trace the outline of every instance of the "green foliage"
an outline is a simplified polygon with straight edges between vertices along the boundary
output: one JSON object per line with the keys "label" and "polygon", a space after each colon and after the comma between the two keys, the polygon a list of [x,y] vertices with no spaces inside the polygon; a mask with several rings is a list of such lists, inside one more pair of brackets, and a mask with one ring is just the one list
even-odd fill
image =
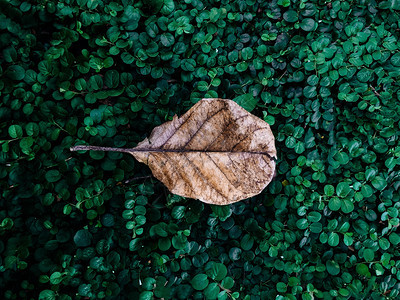
{"label": "green foliage", "polygon": [[[0,1],[0,188],[0,291],[2,299],[367,299],[400,299],[399,233],[400,183],[400,86],[399,1],[320,1],[276,0],[203,1],[197,0],[106,1],[102,0],[30,1]],[[118,153],[89,152],[77,155],[68,151],[71,146],[82,143],[118,147],[133,147],[158,125],[183,113],[200,99],[212,97],[230,98],[272,125],[279,153],[276,178],[261,195],[226,207],[216,207],[169,194],[144,165],[135,163],[131,156]]]}

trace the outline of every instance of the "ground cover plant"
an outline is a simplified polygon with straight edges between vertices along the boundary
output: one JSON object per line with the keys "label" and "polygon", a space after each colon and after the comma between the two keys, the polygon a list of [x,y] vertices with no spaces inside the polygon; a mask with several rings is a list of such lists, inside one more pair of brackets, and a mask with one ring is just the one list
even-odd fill
{"label": "ground cover plant", "polygon": [[[400,69],[399,16],[400,4],[396,1],[334,1],[262,0],[216,1],[185,0],[111,1],[92,0],[38,1],[1,0],[0,5],[0,180],[0,292],[3,299],[394,299],[400,298],[399,218],[400,194],[399,89]],[[261,195],[227,206],[214,206],[171,194],[152,176],[147,166],[137,163],[127,154],[89,151],[78,155],[69,151],[70,147],[81,144],[134,148],[155,127],[185,112],[202,98],[229,98],[269,123],[275,136],[278,156],[276,177]]]}

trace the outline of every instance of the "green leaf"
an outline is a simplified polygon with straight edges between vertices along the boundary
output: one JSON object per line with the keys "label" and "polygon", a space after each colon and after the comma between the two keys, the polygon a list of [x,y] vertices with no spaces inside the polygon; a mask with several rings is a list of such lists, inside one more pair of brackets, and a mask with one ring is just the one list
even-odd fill
{"label": "green leaf", "polygon": [[343,199],[341,203],[341,206],[340,206],[343,213],[351,213],[354,209],[354,205],[351,200],[345,199]]}
{"label": "green leaf", "polygon": [[38,299],[41,300],[54,300],[56,299],[56,295],[54,291],[50,290],[44,290],[40,292],[39,297]]}
{"label": "green leaf", "polygon": [[310,231],[314,233],[318,233],[322,232],[322,224],[318,222],[319,223],[312,223],[310,226]]}
{"label": "green leaf", "polygon": [[349,156],[344,152],[341,152],[337,153],[334,157],[340,164],[344,165],[348,164],[349,160]]}
{"label": "green leaf", "polygon": [[97,57],[92,57],[89,61],[89,66],[92,68],[96,70],[101,70],[103,67],[103,60]]}
{"label": "green leaf", "polygon": [[372,181],[371,184],[372,182],[373,187],[380,191],[384,189],[387,185],[387,183],[385,179],[380,176],[376,176]]}
{"label": "green leaf", "polygon": [[307,82],[309,85],[314,86],[318,84],[319,80],[318,76],[314,75],[310,75],[312,76],[308,77]]}
{"label": "green leaf", "polygon": [[245,109],[250,112],[256,107],[258,100],[255,98],[254,98],[252,94],[245,94],[236,97],[232,100],[234,101],[238,104]]}
{"label": "green leaf", "polygon": [[303,219],[305,218],[301,219],[300,219],[296,221],[296,224],[299,229],[303,230],[307,228],[309,224],[307,219]]}
{"label": "green leaf", "polygon": [[317,90],[315,86],[307,86],[303,89],[303,93],[305,97],[311,99],[311,98],[315,98],[317,95]]}
{"label": "green leaf", "polygon": [[348,40],[344,42],[343,45],[343,50],[346,52],[344,53],[350,54],[353,50],[353,43],[350,41]]}
{"label": "green leaf", "polygon": [[339,274],[340,272],[340,268],[339,264],[335,261],[331,260],[328,260],[326,263],[326,267],[329,274],[334,276]]}
{"label": "green leaf", "polygon": [[364,259],[368,262],[373,261],[374,259],[374,251],[371,249],[368,248],[364,250],[363,255]]}
{"label": "green leaf", "polygon": [[183,233],[179,232],[178,231],[178,235],[173,236],[172,239],[172,244],[174,248],[179,250],[183,249],[187,246],[188,242],[187,243],[187,238]]}
{"label": "green leaf", "polygon": [[63,277],[61,273],[59,272],[55,272],[51,274],[50,279],[50,283],[56,285],[62,282],[63,278],[61,277]]}
{"label": "green leaf", "polygon": [[240,243],[242,249],[246,251],[250,250],[253,246],[254,242],[254,238],[248,234],[245,234],[242,239]]}
{"label": "green leaf", "polygon": [[321,219],[321,215],[320,213],[315,211],[312,211],[308,213],[307,218],[310,222],[319,222]]}
{"label": "green leaf", "polygon": [[344,236],[344,240],[343,240],[345,245],[347,246],[351,246],[353,243],[353,239],[350,235],[346,233]]}
{"label": "green leaf", "polygon": [[121,55],[121,58],[124,63],[129,65],[133,63],[135,60],[134,56],[131,55],[131,54],[127,52],[123,52]]}
{"label": "green leaf", "polygon": [[61,177],[61,173],[57,170],[53,169],[55,170],[50,170],[46,172],[45,177],[47,181],[53,183],[53,182],[57,182]]}
{"label": "green leaf", "polygon": [[24,79],[25,75],[25,69],[22,67],[18,65],[12,65],[8,67],[6,71],[6,75],[11,79],[13,80],[20,81]]}
{"label": "green leaf", "polygon": [[11,138],[21,138],[23,134],[23,130],[21,126],[19,125],[12,125],[8,128],[8,132]]}
{"label": "green leaf", "polygon": [[[273,125],[275,124],[275,118],[273,116],[269,115],[265,117],[264,116],[264,121],[268,123],[268,124],[272,126]],[[295,152],[298,153],[303,153],[301,152]]]}
{"label": "green leaf", "polygon": [[185,215],[185,208],[187,207],[183,206],[176,206],[172,209],[171,216],[175,219],[182,219]]}
{"label": "green leaf", "polygon": [[391,57],[390,61],[394,66],[399,67],[400,65],[400,53],[396,53]]}
{"label": "green leaf", "polygon": [[213,282],[215,283],[210,283],[204,291],[204,296],[205,296],[207,300],[212,300],[217,299],[218,295],[220,291],[220,289],[217,283]]}
{"label": "green leaf", "polygon": [[161,10],[161,13],[165,15],[168,15],[174,11],[175,7],[174,1],[172,0],[163,0],[164,4]]}
{"label": "green leaf", "polygon": [[182,70],[186,71],[191,72],[195,71],[196,63],[196,61],[192,59],[183,59],[181,62],[181,64]]}
{"label": "green leaf", "polygon": [[209,282],[209,281],[206,274],[196,274],[191,281],[191,283],[192,287],[196,290],[203,290],[208,286]]}
{"label": "green leaf", "polygon": [[160,223],[155,225],[154,224],[151,228],[151,231],[154,230],[154,233],[161,237],[167,237],[168,235],[167,228],[165,223]]}
{"label": "green leaf", "polygon": [[367,266],[368,265],[366,265],[362,263],[361,263],[357,265],[356,268],[357,273],[363,276],[369,276],[370,274],[369,270]]}
{"label": "green leaf", "polygon": [[279,252],[278,253],[278,249],[277,246],[271,246],[268,250],[268,255],[271,257],[277,257]]}
{"label": "green leaf", "polygon": [[63,209],[63,213],[66,215],[69,215],[72,211],[72,206],[70,204],[66,204]]}
{"label": "green leaf", "polygon": [[365,184],[361,187],[361,192],[364,197],[368,197],[367,198],[372,196],[374,191],[373,190],[369,185]]}
{"label": "green leaf", "polygon": [[299,154],[303,153],[305,150],[305,145],[304,143],[299,141],[299,142],[296,143],[295,148],[294,148],[296,153]]}
{"label": "green leaf", "polygon": [[298,21],[298,13],[296,11],[292,10],[290,10],[286,11],[283,15],[283,19],[287,22],[293,23]]}
{"label": "green leaf", "polygon": [[98,75],[94,75],[89,78],[88,84],[89,90],[98,90],[103,88],[103,81],[102,77]]}
{"label": "green leaf", "polygon": [[372,71],[368,69],[364,68],[365,69],[361,69],[357,74],[357,79],[361,82],[368,82],[371,77],[372,73]]}
{"label": "green leaf", "polygon": [[390,170],[391,170],[397,165],[399,161],[393,157],[389,157],[391,158],[386,159],[385,164],[386,167]]}
{"label": "green leaf", "polygon": [[388,250],[390,247],[390,243],[386,238],[383,238],[379,239],[379,245],[382,250]]}
{"label": "green leaf", "polygon": [[232,212],[231,205],[211,205],[212,210],[217,217],[222,221],[224,221],[231,216]]}
{"label": "green leaf", "polygon": [[239,62],[236,66],[236,70],[239,72],[243,72],[247,70],[248,68],[248,63],[246,62]]}
{"label": "green leaf", "polygon": [[132,251],[137,251],[141,245],[140,244],[140,239],[138,238],[131,240],[129,244],[129,250]]}
{"label": "green leaf", "polygon": [[243,48],[241,52],[242,56],[242,57],[244,60],[248,60],[252,58],[253,56],[253,52],[252,48],[248,47],[244,48]]}
{"label": "green leaf", "polygon": [[314,19],[309,18],[304,18],[300,24],[301,29],[308,32],[310,31],[314,31],[318,26],[318,25],[314,20]]}
{"label": "green leaf", "polygon": [[390,243],[395,244],[393,245],[397,245],[400,244],[400,235],[396,234],[398,233],[393,232],[389,235],[389,239]]}
{"label": "green leaf", "polygon": [[87,83],[85,79],[81,78],[80,78],[76,80],[74,85],[77,90],[80,91],[86,90],[87,86]]}
{"label": "green leaf", "polygon": [[137,100],[132,102],[130,108],[131,106],[131,110],[134,112],[137,112],[141,110],[143,108],[143,104],[141,100]]}
{"label": "green leaf", "polygon": [[287,289],[287,284],[286,284],[282,282],[278,282],[276,285],[277,291],[280,293],[286,293]]}
{"label": "green leaf", "polygon": [[241,255],[242,251],[240,248],[234,247],[230,249],[229,254],[230,259],[233,261],[239,260]]}
{"label": "green leaf", "polygon": [[158,246],[161,251],[166,251],[170,248],[172,244],[170,239],[168,238],[160,238],[158,241]]}
{"label": "green leaf", "polygon": [[371,221],[375,221],[377,219],[377,215],[376,212],[370,209],[368,209],[365,213],[365,218],[366,216],[367,220]]}
{"label": "green leaf", "polygon": [[350,190],[350,187],[348,183],[344,182],[341,182],[337,185],[336,190],[336,194],[340,197],[345,197],[349,194]]}
{"label": "green leaf", "polygon": [[216,281],[220,281],[225,278],[225,277],[227,274],[227,269],[225,265],[221,263],[210,262],[206,267],[206,274],[212,279]]}
{"label": "green leaf", "polygon": [[21,151],[26,154],[29,155],[31,148],[34,142],[34,139],[31,137],[26,137],[21,139],[19,144],[21,148]]}
{"label": "green leaf", "polygon": [[328,244],[333,247],[336,247],[339,243],[339,236],[336,232],[332,232],[329,236],[328,240]]}
{"label": "green leaf", "polygon": [[112,66],[114,63],[114,61],[112,57],[108,57],[103,61],[102,66],[103,64],[104,68],[108,68]]}
{"label": "green leaf", "polygon": [[342,202],[338,197],[332,197],[329,201],[328,206],[330,210],[334,211],[338,211],[340,209]]}
{"label": "green leaf", "polygon": [[234,285],[234,281],[231,277],[227,277],[222,280],[221,285],[226,289],[231,289]]}
{"label": "green leaf", "polygon": [[111,227],[115,225],[115,220],[114,215],[107,213],[102,216],[102,220],[101,221],[103,225],[103,226],[107,227]]}
{"label": "green leaf", "polygon": [[198,82],[198,83],[197,87],[199,91],[207,91],[209,88],[209,84],[205,81],[202,81]]}
{"label": "green leaf", "polygon": [[367,234],[369,230],[369,226],[368,223],[360,219],[358,219],[353,223],[353,227],[358,234],[361,235],[365,235]]}
{"label": "green leaf", "polygon": [[373,179],[375,176],[377,172],[377,170],[375,169],[370,168],[372,169],[367,169],[365,172],[365,179],[368,180]]}
{"label": "green leaf", "polygon": [[334,192],[335,192],[335,188],[331,185],[327,184],[329,185],[324,186],[324,191],[325,195],[329,197],[332,196],[333,196]]}
{"label": "green leaf", "polygon": [[105,73],[104,80],[104,84],[109,88],[117,88],[119,84],[119,73],[115,70],[109,70]]}
{"label": "green leaf", "polygon": [[152,300],[154,298],[153,293],[152,291],[142,291],[144,292],[140,293],[139,298],[139,300]]}
{"label": "green leaf", "polygon": [[[389,138],[395,135],[396,131],[392,128],[387,127],[383,128],[380,132],[380,134],[382,137]],[[385,150],[381,151],[379,152],[382,153],[386,152],[387,148],[386,144],[383,144],[383,149]]]}
{"label": "green leaf", "polygon": [[76,232],[73,239],[77,247],[86,247],[90,245],[91,243],[92,238],[92,234],[87,230],[85,229],[81,229]]}
{"label": "green leaf", "polygon": [[17,53],[14,47],[10,47],[3,50],[3,56],[6,62],[10,63],[14,61],[17,61]]}
{"label": "green leaf", "polygon": [[296,145],[296,139],[294,137],[290,136],[288,136],[285,141],[286,148],[287,147],[291,149],[295,147]]}
{"label": "green leaf", "polygon": [[39,126],[35,123],[29,122],[31,123],[28,123],[25,127],[26,132],[28,136],[37,136],[39,133]]}
{"label": "green leaf", "polygon": [[155,296],[159,299],[169,299],[171,296],[171,288],[167,285],[167,281],[165,277],[161,276],[158,276],[156,280],[156,283],[154,291]]}
{"label": "green leaf", "polygon": [[261,39],[264,41],[272,41],[276,40],[277,36],[277,34],[275,33],[265,33],[261,35]]}
{"label": "green leaf", "polygon": [[170,46],[174,45],[175,41],[175,40],[174,36],[170,33],[166,32],[168,33],[163,33],[160,37],[161,44],[166,47],[170,47]]}

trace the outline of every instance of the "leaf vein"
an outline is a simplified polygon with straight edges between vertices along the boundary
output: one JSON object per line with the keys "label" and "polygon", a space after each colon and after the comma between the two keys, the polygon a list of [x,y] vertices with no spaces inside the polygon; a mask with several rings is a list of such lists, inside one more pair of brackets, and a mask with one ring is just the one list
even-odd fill
{"label": "leaf vein", "polygon": [[227,108],[225,106],[217,111],[212,115],[207,117],[197,129],[193,135],[191,135],[189,139],[182,148],[183,149],[187,148],[186,147],[200,131],[203,126],[208,122],[215,116],[219,114],[220,112],[225,110],[226,112]]}
{"label": "leaf vein", "polygon": [[205,149],[207,151],[209,147],[215,143],[221,135],[227,131],[230,126],[231,125],[238,121],[239,120],[245,117],[247,117],[250,115],[245,115],[241,116],[228,123],[224,128],[215,138]]}
{"label": "leaf vein", "polygon": [[219,165],[215,162],[209,154],[210,153],[205,152],[207,153],[205,153],[207,156],[220,171],[224,176],[227,180],[231,186],[232,186],[236,189],[235,185],[232,183],[230,179],[226,176],[225,172],[223,172]]}
{"label": "leaf vein", "polygon": [[192,161],[185,155],[183,155],[185,158],[189,163],[195,170],[199,176],[206,184],[208,183],[210,187],[218,193],[222,198],[226,198],[221,191],[217,189],[213,183],[206,177]]}

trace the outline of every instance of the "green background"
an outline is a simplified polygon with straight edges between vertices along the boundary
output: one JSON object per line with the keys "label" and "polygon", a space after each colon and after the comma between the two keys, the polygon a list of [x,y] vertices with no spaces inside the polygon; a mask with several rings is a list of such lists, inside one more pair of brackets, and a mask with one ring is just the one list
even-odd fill
{"label": "green background", "polygon": [[[400,88],[400,1],[239,0],[235,1],[161,0],[111,2],[98,0],[32,1],[1,0],[0,5],[0,175],[0,298],[7,299],[307,299],[399,299],[400,283],[399,223],[400,151]],[[270,124],[275,135],[278,152],[277,176],[261,195],[229,206],[217,207],[170,194],[162,184],[152,177],[149,169],[126,154],[94,152],[70,153],[69,147],[79,144],[118,147],[133,147],[159,125],[176,115],[181,115],[203,97],[216,97],[232,99]]]}

